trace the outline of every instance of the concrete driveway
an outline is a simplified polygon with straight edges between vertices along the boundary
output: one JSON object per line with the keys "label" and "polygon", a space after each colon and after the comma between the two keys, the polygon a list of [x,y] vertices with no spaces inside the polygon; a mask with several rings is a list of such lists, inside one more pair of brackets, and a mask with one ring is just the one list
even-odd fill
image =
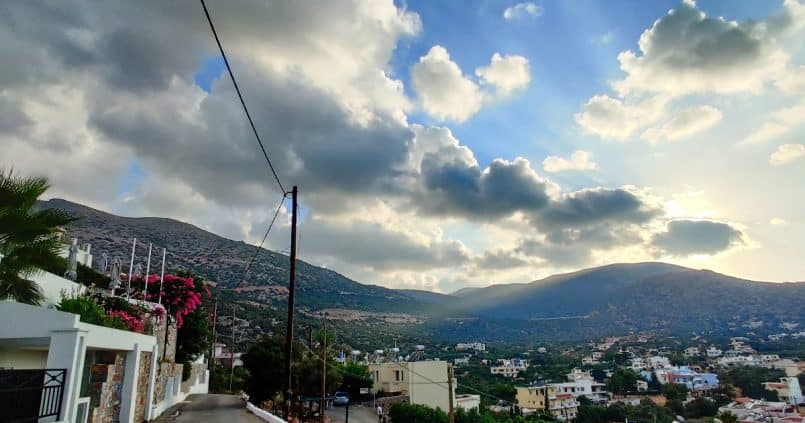
{"label": "concrete driveway", "polygon": [[191,423],[265,423],[261,419],[248,412],[242,404],[239,396],[233,395],[209,394],[190,395],[186,401],[164,412],[157,421],[162,422]]}

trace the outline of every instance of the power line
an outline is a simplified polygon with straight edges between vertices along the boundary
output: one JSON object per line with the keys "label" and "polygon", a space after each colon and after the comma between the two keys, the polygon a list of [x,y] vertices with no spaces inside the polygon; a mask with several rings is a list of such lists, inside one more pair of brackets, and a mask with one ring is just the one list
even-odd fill
{"label": "power line", "polygon": [[244,270],[244,271],[240,278],[238,279],[237,284],[238,285],[242,284],[246,276],[260,253],[263,249],[263,246],[268,237],[271,230],[284,203],[284,201],[287,195],[284,194],[281,199],[277,208],[260,243],[251,259]]}
{"label": "power line", "polygon": [[267,151],[260,137],[250,113],[245,102],[223,47],[213,23],[211,17],[204,0],[200,0],[202,6],[204,10],[207,20],[227,69],[229,75],[250,125],[267,163],[273,175],[283,194],[289,193],[284,187],[272,163],[269,158]]}

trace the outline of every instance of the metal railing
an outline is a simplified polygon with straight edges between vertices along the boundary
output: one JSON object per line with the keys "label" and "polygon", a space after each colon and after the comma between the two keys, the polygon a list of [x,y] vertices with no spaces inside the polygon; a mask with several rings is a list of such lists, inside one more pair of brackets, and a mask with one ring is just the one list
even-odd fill
{"label": "metal railing", "polygon": [[42,369],[28,370],[0,369],[0,410],[4,410],[0,418],[1,423],[12,423],[33,422],[46,417],[55,417],[57,421],[61,419],[61,412],[66,374],[66,369]]}

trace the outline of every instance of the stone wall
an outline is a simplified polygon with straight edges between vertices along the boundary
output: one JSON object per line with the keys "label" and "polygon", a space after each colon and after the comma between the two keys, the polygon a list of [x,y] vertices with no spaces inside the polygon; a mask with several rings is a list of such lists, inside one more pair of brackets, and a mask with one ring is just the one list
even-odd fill
{"label": "stone wall", "polygon": [[[155,323],[154,326],[153,333],[157,341],[159,357],[158,356],[158,361],[171,363],[175,361],[177,333],[177,326],[175,321],[167,325],[168,319],[164,317],[159,323]],[[165,338],[166,330],[167,328],[167,343],[165,343]]]}
{"label": "stone wall", "polygon": [[126,354],[122,352],[115,353],[114,364],[96,364],[91,367],[90,394],[90,407],[92,411],[89,417],[89,423],[114,423],[119,421],[122,387],[125,370]]}
{"label": "stone wall", "polygon": [[160,368],[155,385],[155,395],[154,393],[155,402],[160,402],[165,400],[169,396],[173,396],[181,387],[181,381],[183,368],[183,364],[179,364],[163,362],[159,364]]}
{"label": "stone wall", "polygon": [[203,384],[208,382],[206,379],[207,363],[194,363],[196,362],[190,364],[191,368],[190,376],[187,380],[182,382],[182,392],[190,392],[191,386],[199,384]]}
{"label": "stone wall", "polygon": [[147,403],[147,390],[151,365],[151,352],[141,352],[138,374],[137,389],[137,394],[135,408],[134,421],[139,423],[145,420],[145,412],[148,406]]}

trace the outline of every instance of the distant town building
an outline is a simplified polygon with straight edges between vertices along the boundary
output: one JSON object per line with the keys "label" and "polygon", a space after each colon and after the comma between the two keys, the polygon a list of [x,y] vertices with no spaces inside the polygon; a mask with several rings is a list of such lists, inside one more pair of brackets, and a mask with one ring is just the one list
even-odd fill
{"label": "distant town building", "polygon": [[719,407],[719,413],[729,413],[734,415],[738,418],[739,422],[746,423],[802,423],[805,419],[797,411],[797,407],[785,402],[771,402],[760,400],[756,400],[745,398],[739,398],[733,402],[725,406]]}
{"label": "distant town building", "polygon": [[458,366],[461,365],[465,365],[469,364],[469,361],[470,357],[468,356],[464,356],[462,357],[454,358],[454,365]]}
{"label": "distant town building", "polygon": [[665,384],[672,383],[685,385],[690,391],[699,392],[714,389],[719,386],[718,376],[713,373],[699,373],[685,366],[672,367],[657,369],[654,372],[660,384]]}
{"label": "distant town building", "polygon": [[706,348],[706,354],[708,358],[715,358],[719,357],[723,354],[722,350],[719,349],[713,346]]}
{"label": "distant town building", "polygon": [[700,356],[700,351],[699,347],[690,347],[685,349],[683,355],[688,358]]}
{"label": "distant town building", "polygon": [[555,384],[546,384],[537,386],[519,387],[516,388],[517,392],[516,397],[517,403],[523,412],[523,414],[533,414],[544,410],[549,412],[558,419],[565,422],[570,421],[576,418],[579,404],[574,396],[568,393],[562,392],[560,387]]}
{"label": "distant town building", "polygon": [[464,410],[469,411],[473,409],[480,410],[480,395],[466,394],[459,394],[461,395],[456,395],[455,406],[459,408],[463,408]]}
{"label": "distant town building", "polygon": [[456,344],[456,350],[459,351],[473,350],[475,351],[482,352],[486,351],[486,347],[484,343],[475,342],[473,343],[460,343]]}

